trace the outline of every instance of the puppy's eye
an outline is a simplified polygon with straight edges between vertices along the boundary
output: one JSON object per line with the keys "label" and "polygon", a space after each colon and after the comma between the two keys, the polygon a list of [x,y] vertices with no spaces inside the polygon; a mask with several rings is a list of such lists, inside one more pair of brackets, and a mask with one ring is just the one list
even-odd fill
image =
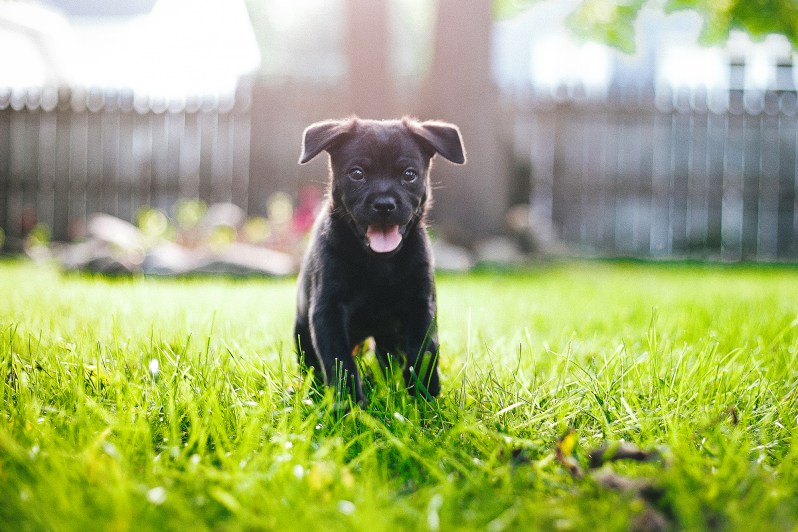
{"label": "puppy's eye", "polygon": [[349,170],[347,175],[351,180],[356,181],[363,181],[365,178],[365,174],[362,168],[356,167]]}
{"label": "puppy's eye", "polygon": [[418,172],[414,169],[410,168],[406,170],[405,171],[402,176],[403,181],[407,183],[411,183],[415,181],[418,177]]}

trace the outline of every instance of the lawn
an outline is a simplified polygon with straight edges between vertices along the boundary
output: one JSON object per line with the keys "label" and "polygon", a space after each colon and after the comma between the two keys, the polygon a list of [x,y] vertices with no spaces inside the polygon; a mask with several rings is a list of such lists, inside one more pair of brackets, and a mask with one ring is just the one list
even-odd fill
{"label": "lawn", "polygon": [[368,352],[360,360],[368,376],[369,406],[344,413],[331,407],[331,395],[319,397],[297,371],[291,338],[294,280],[96,278],[61,274],[52,268],[14,261],[0,263],[0,522],[6,530],[395,530],[606,530],[648,529],[795,530],[798,520],[798,382],[798,268],[787,266],[708,266],[590,262],[545,264],[522,271],[439,276],[438,287],[443,393],[435,403],[407,397],[397,379],[381,374]]}

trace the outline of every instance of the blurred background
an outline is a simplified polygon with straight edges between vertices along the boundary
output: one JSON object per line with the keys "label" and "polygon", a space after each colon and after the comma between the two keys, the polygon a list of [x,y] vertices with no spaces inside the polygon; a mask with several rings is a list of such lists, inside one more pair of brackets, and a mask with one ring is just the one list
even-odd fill
{"label": "blurred background", "polygon": [[[434,167],[435,205],[431,215],[440,265],[463,269],[481,260],[514,262],[535,254],[723,260],[794,261],[798,256],[796,81],[793,46],[795,19],[782,15],[796,9],[791,0],[763,2],[747,31],[733,31],[734,22],[716,27],[718,13],[684,10],[667,13],[658,2],[475,0],[71,0],[0,1],[0,240],[5,251],[57,256],[77,268],[94,260],[103,268],[180,273],[201,249],[207,271],[235,261],[243,270],[272,260],[274,273],[291,272],[325,187],[326,158],[301,167],[297,163],[302,129],[316,120],[353,115],[377,119],[404,115],[452,121],[461,127],[469,159],[463,168],[439,162]],[[80,243],[59,248],[53,242]]]}

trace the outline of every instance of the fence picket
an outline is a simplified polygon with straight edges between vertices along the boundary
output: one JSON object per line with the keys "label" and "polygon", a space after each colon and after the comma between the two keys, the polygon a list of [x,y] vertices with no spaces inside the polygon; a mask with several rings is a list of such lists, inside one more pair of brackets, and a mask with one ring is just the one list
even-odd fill
{"label": "fence picket", "polygon": [[4,93],[0,91],[0,228],[5,233],[10,233],[9,229],[11,225],[9,209],[10,205],[9,197],[10,193],[10,172],[11,122],[12,111],[7,105],[7,99]]}
{"label": "fence picket", "polygon": [[777,250],[788,256],[798,256],[798,211],[796,203],[798,196],[798,170],[796,153],[798,142],[798,129],[796,121],[796,93],[784,93],[781,98],[781,111],[778,122],[779,132],[779,158],[778,179],[779,183],[778,206]]}

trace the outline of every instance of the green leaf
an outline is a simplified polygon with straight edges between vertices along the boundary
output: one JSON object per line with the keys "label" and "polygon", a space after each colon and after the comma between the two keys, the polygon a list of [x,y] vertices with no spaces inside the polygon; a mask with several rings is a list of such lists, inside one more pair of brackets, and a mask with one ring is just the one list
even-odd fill
{"label": "green leaf", "polygon": [[493,15],[495,19],[499,20],[511,18],[532,7],[539,0],[495,0],[493,4]]}
{"label": "green leaf", "polygon": [[572,31],[582,38],[590,40],[596,40],[617,48],[626,53],[633,53],[636,47],[634,25],[640,10],[645,4],[645,0],[632,0],[628,2],[618,2],[610,0],[585,0],[566,18],[566,23]]}

